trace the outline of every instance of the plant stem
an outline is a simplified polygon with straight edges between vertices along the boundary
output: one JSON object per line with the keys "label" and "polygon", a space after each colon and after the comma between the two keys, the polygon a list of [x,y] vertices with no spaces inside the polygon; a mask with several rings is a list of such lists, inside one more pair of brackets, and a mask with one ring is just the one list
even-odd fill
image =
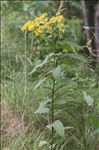
{"label": "plant stem", "polygon": [[[51,123],[55,122],[54,121],[54,101],[55,93],[55,89],[56,81],[54,77],[52,85],[52,94],[51,99],[52,97],[51,108],[52,108],[51,113]],[[56,46],[55,37],[53,33],[53,52],[55,52],[54,63],[55,61],[55,69],[57,67],[58,63],[58,59],[56,53],[57,53],[56,50]],[[54,130],[52,125],[51,139],[51,150],[53,150],[54,138]]]}
{"label": "plant stem", "polygon": [[[53,81],[52,94],[52,104],[51,108],[52,107],[51,117],[52,119],[51,121],[53,124],[54,120],[54,99],[55,87],[55,78]],[[52,126],[52,133],[51,134],[52,138],[51,141],[52,139],[51,146],[51,150],[53,150],[53,146],[54,138],[54,131]]]}
{"label": "plant stem", "polygon": [[[52,118],[51,123],[55,122],[54,121],[54,103],[55,89],[56,81],[54,77],[53,81],[52,90],[52,104],[51,102],[52,106],[51,104],[52,109],[51,114],[51,120]],[[54,130],[52,125],[52,130],[51,137],[52,135],[51,139],[52,137],[51,141],[52,139],[51,144],[51,150],[53,150],[54,138]],[[58,60],[56,54],[55,56],[55,66],[56,68],[58,64]]]}
{"label": "plant stem", "polygon": [[[87,127],[86,119],[82,110],[81,123],[81,132],[83,140],[84,150],[87,150],[86,135],[85,133],[86,131],[86,125]],[[83,107],[84,107],[84,106],[83,105]]]}

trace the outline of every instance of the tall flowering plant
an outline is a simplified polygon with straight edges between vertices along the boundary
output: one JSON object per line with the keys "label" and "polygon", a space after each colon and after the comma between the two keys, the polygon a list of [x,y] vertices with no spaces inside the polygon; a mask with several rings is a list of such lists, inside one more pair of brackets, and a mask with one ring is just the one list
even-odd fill
{"label": "tall flowering plant", "polygon": [[47,67],[46,75],[44,75],[44,78],[40,80],[37,84],[34,89],[36,90],[38,88],[45,82],[46,82],[48,78],[51,82],[50,88],[49,88],[51,91],[49,95],[45,99],[45,100],[40,103],[39,107],[35,113],[42,114],[46,114],[46,113],[50,115],[50,124],[46,126],[51,130],[51,138],[50,149],[53,150],[54,146],[55,133],[54,131],[62,137],[66,136],[65,135],[64,132],[64,128],[63,123],[59,120],[55,120],[55,110],[54,112],[56,97],[56,92],[57,84],[60,80],[61,76],[61,70],[60,61],[60,56],[62,55],[60,50],[57,50],[57,45],[59,37],[64,35],[65,32],[64,19],[63,15],[59,12],[57,12],[56,15],[50,18],[47,13],[45,13],[38,17],[32,20],[29,20],[23,25],[21,29],[23,32],[28,31],[29,31],[34,38],[40,41],[45,39],[44,43],[45,42],[48,40],[45,40],[50,38],[48,45],[49,43],[50,51],[48,55],[47,55],[42,63],[38,65],[32,70],[30,74],[34,73],[36,71],[40,68],[43,68],[47,63],[48,65],[48,69]]}

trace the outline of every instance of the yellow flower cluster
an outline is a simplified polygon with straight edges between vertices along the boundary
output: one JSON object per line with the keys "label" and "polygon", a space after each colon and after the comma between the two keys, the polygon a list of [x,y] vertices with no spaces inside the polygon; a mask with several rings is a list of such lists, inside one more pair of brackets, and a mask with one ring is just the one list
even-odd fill
{"label": "yellow flower cluster", "polygon": [[40,16],[35,18],[35,19],[31,21],[32,20],[27,21],[22,27],[21,30],[24,31],[28,30],[32,32],[37,36],[41,36],[45,34],[46,31],[51,34],[53,30],[53,29],[56,25],[59,29],[59,32],[62,33],[64,33],[64,25],[63,23],[64,19],[63,14],[62,16],[60,12],[57,12],[56,15],[49,19],[48,20],[48,15],[49,14],[45,13],[44,14]]}

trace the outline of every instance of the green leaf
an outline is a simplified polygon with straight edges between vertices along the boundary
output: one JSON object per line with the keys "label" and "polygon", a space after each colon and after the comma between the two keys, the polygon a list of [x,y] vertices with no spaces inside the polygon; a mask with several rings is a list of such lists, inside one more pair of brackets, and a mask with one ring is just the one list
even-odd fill
{"label": "green leaf", "polygon": [[61,68],[62,67],[58,66],[52,71],[52,74],[55,79],[55,80],[59,80],[61,75]]}
{"label": "green leaf", "polygon": [[33,88],[36,89],[42,85],[46,80],[46,78],[43,78],[45,79],[39,80],[39,81],[35,87]]}
{"label": "green leaf", "polygon": [[64,128],[65,130],[74,129],[74,127],[73,127],[68,126]]}
{"label": "green leaf", "polygon": [[94,132],[94,134],[98,134],[99,136],[99,128],[97,128]]}
{"label": "green leaf", "polygon": [[48,61],[50,57],[54,56],[56,54],[53,53],[51,53],[45,57],[44,61],[36,66],[29,74],[30,75],[37,71],[38,68],[42,68],[45,64],[47,64]]}
{"label": "green leaf", "polygon": [[66,45],[71,48],[72,52],[75,48],[77,50],[81,49],[81,46],[74,42],[69,41],[64,44],[65,45]]}
{"label": "green leaf", "polygon": [[57,99],[55,102],[55,104],[62,105],[66,104],[66,100],[62,99]]}
{"label": "green leaf", "polygon": [[99,118],[95,116],[91,116],[91,120],[93,125],[95,128],[99,128]]}
{"label": "green leaf", "polygon": [[67,52],[69,52],[73,51],[72,47],[70,45],[66,44],[65,44],[61,46],[63,47],[63,49]]}
{"label": "green leaf", "polygon": [[52,127],[53,127],[57,134],[58,134],[62,137],[66,136],[65,135],[63,123],[59,120],[57,120],[52,123],[53,124],[47,125],[47,129],[48,127],[51,131]]}
{"label": "green leaf", "polygon": [[83,90],[84,99],[88,105],[89,106],[93,106],[93,102],[94,102],[91,96],[90,95],[86,95],[88,94],[84,91]]}
{"label": "green leaf", "polygon": [[35,113],[44,114],[45,113],[49,113],[50,111],[50,110],[47,106],[48,103],[52,101],[49,99],[46,100],[42,101],[39,106],[39,107]]}
{"label": "green leaf", "polygon": [[38,146],[40,147],[38,148],[41,148],[45,146],[46,145],[48,145],[48,142],[44,140],[43,140],[41,141],[40,141]]}

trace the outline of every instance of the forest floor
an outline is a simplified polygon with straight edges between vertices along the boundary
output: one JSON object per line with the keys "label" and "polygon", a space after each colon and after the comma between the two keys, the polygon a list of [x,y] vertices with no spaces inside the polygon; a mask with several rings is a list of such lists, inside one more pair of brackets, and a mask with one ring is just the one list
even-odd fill
{"label": "forest floor", "polygon": [[[1,119],[2,125],[1,129],[2,131],[2,135],[4,135],[9,138],[10,136],[11,139],[16,135],[19,133],[20,133],[20,131],[24,128],[24,124],[22,120],[23,119],[21,119],[17,116],[15,115],[17,114],[14,114],[7,104],[4,102],[2,103],[1,104]],[[4,150],[9,150],[9,148],[5,147]]]}

